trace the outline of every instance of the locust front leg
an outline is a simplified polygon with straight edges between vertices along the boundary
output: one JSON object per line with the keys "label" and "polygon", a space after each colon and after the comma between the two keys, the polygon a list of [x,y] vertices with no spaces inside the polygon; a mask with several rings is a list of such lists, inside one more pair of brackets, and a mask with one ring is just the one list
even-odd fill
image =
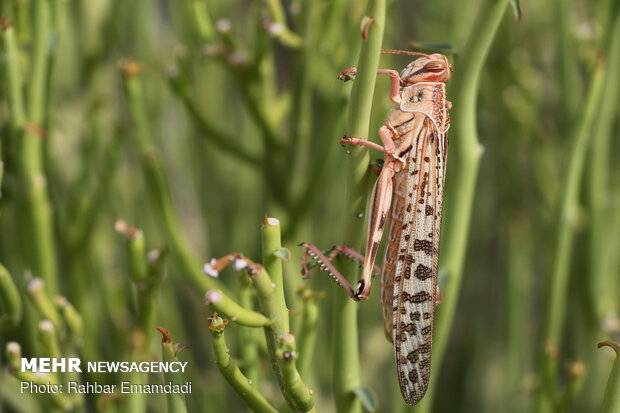
{"label": "locust front leg", "polygon": [[[395,104],[400,104],[401,100],[400,88],[401,86],[401,80],[398,71],[391,69],[378,69],[376,74],[389,74],[390,76],[391,87],[390,88],[390,98]],[[356,66],[348,69],[343,70],[339,75],[339,79],[346,81],[354,78],[350,74],[354,75],[358,72]]]}

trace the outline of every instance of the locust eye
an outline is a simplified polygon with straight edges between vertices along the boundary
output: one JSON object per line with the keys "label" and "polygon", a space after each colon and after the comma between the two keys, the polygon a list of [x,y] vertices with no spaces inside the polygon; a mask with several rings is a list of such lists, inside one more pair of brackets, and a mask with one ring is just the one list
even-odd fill
{"label": "locust eye", "polygon": [[429,72],[438,73],[439,73],[445,70],[445,65],[443,62],[439,61],[429,61],[425,66],[425,70]]}

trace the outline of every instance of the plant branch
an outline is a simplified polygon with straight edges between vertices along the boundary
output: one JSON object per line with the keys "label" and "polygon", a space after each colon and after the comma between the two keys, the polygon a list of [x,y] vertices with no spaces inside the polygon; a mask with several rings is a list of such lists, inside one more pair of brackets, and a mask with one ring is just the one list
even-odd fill
{"label": "plant branch", "polygon": [[295,33],[290,30],[286,24],[286,17],[283,9],[280,0],[267,0],[266,3],[270,13],[271,21],[268,27],[266,28],[270,35],[274,36],[279,42],[285,46],[292,48],[300,48],[303,44],[301,38]]}
{"label": "plant branch", "polygon": [[220,371],[224,377],[233,388],[252,410],[259,413],[277,413],[277,410],[271,406],[259,392],[249,379],[243,375],[230,355],[230,352],[227,347],[224,335],[224,329],[226,322],[216,313],[208,319],[208,326],[213,338],[213,349],[217,365]]}
{"label": "plant branch", "polygon": [[191,98],[178,76],[171,75],[168,78],[171,88],[175,95],[180,99],[191,118],[200,131],[202,137],[212,142],[223,151],[254,167],[261,167],[261,159],[250,153],[243,147],[236,144],[238,139],[232,135],[218,129],[207,120],[200,112],[196,104]]}
{"label": "plant branch", "polygon": [[597,64],[588,92],[583,110],[584,115],[580,117],[570,141],[569,152],[569,160],[566,166],[562,193],[563,197],[559,210],[554,257],[548,280],[548,296],[542,337],[544,344],[539,342],[539,350],[540,372],[542,380],[543,392],[538,398],[539,408],[548,409],[548,403],[555,404],[558,369],[558,354],[566,312],[566,305],[572,248],[574,243],[575,225],[577,217],[579,191],[583,174],[585,158],[592,134],[591,130],[598,112],[600,102],[604,88],[605,65],[602,59]]}
{"label": "plant branch", "polygon": [[144,175],[152,195],[161,215],[164,230],[171,248],[172,255],[183,275],[196,287],[202,290],[218,289],[225,292],[226,288],[217,281],[203,274],[198,260],[192,254],[182,234],[180,223],[172,202],[165,173],[160,155],[153,144],[140,81],[138,74],[142,70],[137,62],[129,60],[123,63],[123,72],[125,76],[129,106],[136,130],[136,137],[135,142],[142,157]]}
{"label": "plant branch", "polygon": [[[361,403],[353,390],[361,386],[357,317],[358,304],[341,291],[337,291],[334,295],[333,321],[334,343],[333,371],[335,404],[339,413],[352,413],[361,411]],[[384,34],[386,5],[385,0],[372,0],[368,6],[368,14],[374,21],[368,33],[368,40],[362,42],[357,68],[357,76],[352,88],[347,125],[347,136],[363,138],[368,138],[376,76]],[[344,244],[360,250],[364,227],[362,218],[365,216],[369,185],[369,176],[368,172],[369,158],[368,148],[351,145],[345,158],[346,194],[344,222]],[[339,260],[341,273],[346,274],[352,284],[357,281],[359,270],[358,265],[347,260]]]}
{"label": "plant branch", "polygon": [[609,346],[614,350],[616,354],[612,369],[606,387],[602,406],[601,413],[617,413],[620,409],[620,344],[612,341],[599,342],[597,347]]}
{"label": "plant branch", "polygon": [[50,0],[38,0],[33,3],[34,15],[34,46],[32,56],[32,65],[27,93],[28,101],[28,122],[23,124],[20,153],[20,161],[23,177],[25,200],[25,210],[28,218],[28,229],[26,236],[31,248],[32,270],[35,275],[43,278],[50,293],[55,294],[58,290],[58,281],[56,257],[51,207],[47,191],[47,185],[43,163],[46,113],[45,115],[47,84],[47,73],[49,65],[48,47],[50,34]]}
{"label": "plant branch", "polygon": [[264,328],[269,358],[273,369],[280,383],[282,391],[290,407],[297,411],[308,412],[313,408],[314,402],[311,391],[305,386],[299,374],[296,370],[295,363],[290,360],[285,360],[283,356],[278,356],[287,340],[282,338],[288,333],[285,329],[284,320],[281,313],[273,282],[263,267],[246,259],[248,263],[247,270],[251,280],[257,291],[258,298],[262,313],[270,319],[271,323]]}
{"label": "plant branch", "polygon": [[[178,362],[178,353],[188,347],[186,345],[179,343],[173,345],[171,337],[167,330],[163,329],[162,327],[158,327],[158,329],[162,334],[161,346],[162,350],[162,361],[167,363]],[[187,409],[185,395],[181,393],[173,393],[175,392],[167,394],[168,413],[186,413]],[[183,373],[179,373],[173,374],[169,372],[164,372],[164,378],[165,382],[169,382],[175,385],[183,386]]]}
{"label": "plant branch", "polygon": [[0,331],[6,331],[15,328],[21,320],[22,316],[22,301],[18,290],[8,270],[0,263],[0,307],[2,311],[0,313]]}
{"label": "plant branch", "polygon": [[205,296],[205,303],[210,306],[213,311],[219,312],[238,324],[249,327],[264,327],[270,324],[269,318],[262,314],[242,307],[219,290],[209,290]]}
{"label": "plant branch", "polygon": [[298,335],[298,339],[299,357],[297,363],[301,375],[307,376],[313,359],[315,345],[316,341],[319,310],[317,304],[317,300],[315,292],[303,284],[299,292],[303,306],[302,310],[300,331]]}
{"label": "plant branch", "polygon": [[274,284],[276,299],[280,314],[279,317],[282,321],[283,327],[283,331],[287,332],[290,331],[288,310],[286,304],[283,281],[283,273],[282,262],[283,258],[278,256],[277,253],[282,251],[280,231],[280,223],[278,219],[265,216],[262,228],[262,251],[263,265]]}

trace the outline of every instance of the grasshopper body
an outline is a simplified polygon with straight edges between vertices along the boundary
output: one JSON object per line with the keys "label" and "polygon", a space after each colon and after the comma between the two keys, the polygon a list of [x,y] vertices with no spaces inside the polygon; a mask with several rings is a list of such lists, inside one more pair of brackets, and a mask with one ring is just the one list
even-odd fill
{"label": "grasshopper body", "polygon": [[[309,253],[316,256],[321,264],[345,289],[354,300],[368,299],[376,254],[386,226],[387,240],[381,274],[381,298],[385,332],[388,339],[393,343],[401,392],[407,404],[417,404],[427,391],[430,375],[434,307],[439,301],[437,282],[443,195],[447,157],[450,102],[446,101],[445,86],[453,69],[444,55],[433,54],[414,60],[399,75],[397,71],[380,69],[378,73],[391,74],[391,99],[400,106],[390,112],[379,132],[383,147],[359,138],[343,138],[340,143],[365,145],[385,152],[384,165],[372,191],[369,213],[367,240],[362,275],[355,288],[351,288],[346,280],[331,264],[334,253],[325,257],[314,247],[306,244]],[[348,73],[356,73],[355,68],[342,71],[341,77]],[[345,248],[339,246],[338,251],[346,253]]]}

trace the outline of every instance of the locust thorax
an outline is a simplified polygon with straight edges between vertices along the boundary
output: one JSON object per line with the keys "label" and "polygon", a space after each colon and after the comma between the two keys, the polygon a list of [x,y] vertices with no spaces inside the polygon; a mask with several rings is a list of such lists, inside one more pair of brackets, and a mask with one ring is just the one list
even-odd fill
{"label": "locust thorax", "polygon": [[412,61],[400,74],[401,84],[402,87],[406,87],[419,82],[438,82],[447,83],[450,78],[453,69],[452,66],[444,55],[438,54],[432,54]]}

